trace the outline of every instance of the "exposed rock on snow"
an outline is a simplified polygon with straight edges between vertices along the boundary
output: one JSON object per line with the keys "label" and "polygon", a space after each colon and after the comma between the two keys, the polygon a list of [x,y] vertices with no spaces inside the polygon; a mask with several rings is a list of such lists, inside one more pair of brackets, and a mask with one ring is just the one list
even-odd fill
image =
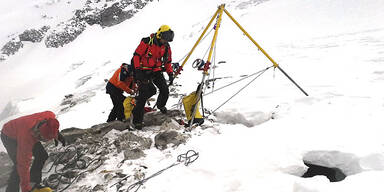
{"label": "exposed rock on snow", "polygon": [[[70,128],[61,131],[66,140],[67,145],[63,147],[59,143],[59,147],[54,147],[53,142],[43,143],[49,155],[43,174],[44,184],[56,190],[83,191],[102,191],[106,188],[113,182],[125,176],[118,172],[104,172],[97,169],[106,169],[102,166],[112,157],[122,157],[117,160],[123,163],[128,160],[131,163],[140,159],[146,156],[146,151],[152,147],[155,147],[162,150],[168,147],[176,147],[187,141],[189,135],[183,133],[181,128],[173,119],[182,114],[182,111],[173,110],[169,110],[166,115],[158,112],[147,113],[145,116],[147,129],[140,131],[129,131],[131,123],[127,122],[116,121],[95,125],[88,129]],[[12,165],[6,153],[0,153],[0,187],[6,184]],[[104,174],[105,183],[101,183],[96,186],[76,185],[76,183],[87,176],[95,173],[96,171]],[[139,174],[134,171],[133,175]],[[136,180],[141,179],[135,176]],[[154,138],[151,136],[157,134]]]}
{"label": "exposed rock on snow", "polygon": [[48,34],[46,39],[45,42],[46,47],[51,48],[56,48],[64,46],[64,45],[69,43],[76,39],[85,29],[86,27],[86,23],[77,19],[72,19],[70,20],[62,23],[58,26],[52,31]]}
{"label": "exposed rock on snow", "polygon": [[168,110],[166,115],[159,112],[156,112],[146,113],[144,117],[144,121],[143,122],[145,126],[159,126],[166,122],[166,123],[170,123],[171,121],[172,120],[168,117],[175,117],[182,116],[182,112],[178,110]]}
{"label": "exposed rock on snow", "polygon": [[96,93],[92,91],[86,91],[81,93],[75,94],[70,94],[66,95],[60,105],[61,107],[60,113],[65,112],[66,112],[76,105],[84,102],[88,102],[92,97],[96,95]]}
{"label": "exposed rock on snow", "polygon": [[15,54],[19,49],[23,47],[23,43],[17,38],[18,39],[14,39],[10,41],[3,46],[1,50],[1,53],[8,56],[11,55]]}
{"label": "exposed rock on snow", "polygon": [[13,167],[13,163],[7,154],[8,153],[2,152],[0,152],[0,188],[4,186],[6,186],[8,179]]}
{"label": "exposed rock on snow", "polygon": [[1,50],[0,57],[0,61],[6,60],[8,56],[15,54],[23,45],[22,41],[40,42],[45,38],[44,42],[47,48],[56,48],[61,47],[73,41],[86,29],[87,25],[92,25],[97,24],[103,27],[110,27],[120,23],[130,18],[141,9],[145,7],[148,3],[154,1],[152,0],[88,0],[82,9],[76,10],[74,16],[69,20],[63,21],[56,26],[45,26],[39,29],[29,29],[18,35],[20,39],[14,39],[5,44]]}
{"label": "exposed rock on snow", "polygon": [[172,147],[177,146],[183,143],[185,143],[187,138],[181,134],[175,131],[166,131],[160,133],[155,136],[155,147],[158,149],[163,150],[167,148],[168,148],[168,146],[172,144]]}
{"label": "exposed rock on snow", "polygon": [[32,29],[26,30],[21,34],[19,35],[19,39],[22,41],[28,41],[36,43],[34,42],[41,42],[44,37],[46,32],[48,31],[50,27],[49,26],[45,26],[37,30],[36,29]]}

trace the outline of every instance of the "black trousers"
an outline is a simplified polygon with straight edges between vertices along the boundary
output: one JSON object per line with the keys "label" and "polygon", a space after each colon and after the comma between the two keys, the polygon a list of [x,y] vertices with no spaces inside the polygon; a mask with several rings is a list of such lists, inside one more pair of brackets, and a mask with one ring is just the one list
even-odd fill
{"label": "black trousers", "polygon": [[109,94],[113,104],[113,107],[108,117],[107,122],[110,122],[116,120],[123,121],[125,118],[124,112],[124,108],[123,103],[126,97],[123,95],[123,91],[108,82],[106,89],[108,94]]}
{"label": "black trousers", "polygon": [[[6,148],[8,154],[14,165],[8,181],[8,185],[6,189],[6,192],[19,192],[19,188],[20,180],[17,169],[17,145],[18,145],[16,140],[11,138],[3,134],[1,134],[1,139],[5,148]],[[33,147],[32,153],[34,158],[31,169],[30,170],[30,181],[38,184],[41,183],[42,179],[42,170],[46,160],[48,159],[48,154],[40,142],[37,142]]]}
{"label": "black trousers", "polygon": [[156,104],[157,108],[161,108],[165,106],[169,97],[169,91],[168,86],[162,72],[156,72],[152,73],[150,78],[139,81],[138,86],[139,95],[136,98],[136,105],[132,111],[133,115],[133,122],[134,124],[138,124],[142,123],[144,114],[144,109],[146,101],[151,97],[156,94],[156,86],[159,90],[159,93]]}

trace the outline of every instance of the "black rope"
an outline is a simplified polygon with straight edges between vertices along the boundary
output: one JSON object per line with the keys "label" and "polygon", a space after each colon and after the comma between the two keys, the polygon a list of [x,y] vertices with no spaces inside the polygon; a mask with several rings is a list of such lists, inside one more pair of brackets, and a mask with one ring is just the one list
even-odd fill
{"label": "black rope", "polygon": [[159,171],[148,177],[134,183],[129,186],[126,191],[128,192],[132,190],[134,190],[134,192],[137,192],[140,188],[146,182],[150,179],[154,177],[159,175],[168,169],[169,169],[173,167],[182,163],[184,163],[185,166],[188,166],[195,161],[199,157],[199,153],[193,150],[190,150],[186,152],[186,153],[178,155],[177,160],[178,161],[165,168]]}
{"label": "black rope", "polygon": [[[53,189],[57,189],[63,184],[67,185],[56,192],[60,192],[64,191],[72,185],[79,177],[88,172],[90,172],[96,169],[102,165],[103,161],[101,157],[97,158],[91,158],[84,155],[89,152],[91,148],[78,147],[74,146],[68,146],[64,151],[59,153],[54,161],[48,171],[42,173],[50,173],[54,166],[54,173],[45,178],[43,182],[45,186],[47,186]],[[95,165],[90,170],[89,168],[93,164]],[[87,170],[81,172],[79,171],[84,169],[89,169]],[[59,172],[59,167],[63,166]]]}
{"label": "black rope", "polygon": [[243,90],[253,82],[266,71],[270,68],[272,67],[273,66],[269,67],[261,71],[260,72],[258,75],[244,86],[233,95],[218,107],[214,110],[212,112],[210,115],[215,113],[216,111],[228,102]]}

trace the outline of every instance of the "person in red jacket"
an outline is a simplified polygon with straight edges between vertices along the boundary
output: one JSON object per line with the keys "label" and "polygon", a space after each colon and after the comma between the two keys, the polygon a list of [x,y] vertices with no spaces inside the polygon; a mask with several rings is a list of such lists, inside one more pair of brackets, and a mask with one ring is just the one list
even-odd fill
{"label": "person in red jacket", "polygon": [[[14,162],[13,170],[10,175],[6,192],[19,192],[19,183],[23,192],[46,192],[53,191],[48,187],[41,187],[40,183],[42,178],[42,170],[45,162],[48,158],[48,155],[40,141],[48,141],[52,139],[58,139],[65,145],[64,137],[59,132],[59,123],[54,113],[50,111],[47,111],[20,117],[4,124],[1,133],[1,139],[5,148],[10,158]],[[34,159],[31,167],[32,155]]]}
{"label": "person in red jacket", "polygon": [[123,91],[124,91],[129,94],[133,95],[135,91],[136,87],[136,85],[134,81],[133,80],[133,72],[129,70],[128,64],[124,63],[123,63],[119,69],[117,69],[106,85],[106,93],[108,93],[109,94],[113,104],[113,107],[108,117],[107,122],[110,122],[116,120],[122,121],[125,119],[124,112],[124,108],[123,103],[126,97],[123,95]]}
{"label": "person in red jacket", "polygon": [[167,112],[166,104],[169,96],[169,91],[168,86],[162,72],[165,70],[169,77],[170,84],[172,84],[173,76],[171,49],[169,43],[173,41],[174,33],[168,25],[162,25],[157,32],[152,34],[148,37],[143,38],[136,49],[132,60],[135,68],[135,78],[138,84],[138,92],[139,94],[136,98],[136,105],[133,110],[133,123],[136,129],[142,129],[143,125],[142,123],[143,119],[145,103],[152,96],[156,94],[156,86],[159,90],[159,93],[156,104],[158,109],[163,113]]}

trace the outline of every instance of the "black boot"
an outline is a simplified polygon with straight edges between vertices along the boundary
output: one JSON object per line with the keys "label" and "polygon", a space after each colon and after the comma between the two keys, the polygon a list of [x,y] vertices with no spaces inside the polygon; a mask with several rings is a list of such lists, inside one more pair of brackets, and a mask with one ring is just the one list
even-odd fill
{"label": "black boot", "polygon": [[134,128],[138,130],[143,130],[141,129],[145,126],[141,123],[135,123],[134,126]]}
{"label": "black boot", "polygon": [[165,106],[160,108],[159,107],[160,112],[164,114],[168,113],[167,112],[167,108]]}

